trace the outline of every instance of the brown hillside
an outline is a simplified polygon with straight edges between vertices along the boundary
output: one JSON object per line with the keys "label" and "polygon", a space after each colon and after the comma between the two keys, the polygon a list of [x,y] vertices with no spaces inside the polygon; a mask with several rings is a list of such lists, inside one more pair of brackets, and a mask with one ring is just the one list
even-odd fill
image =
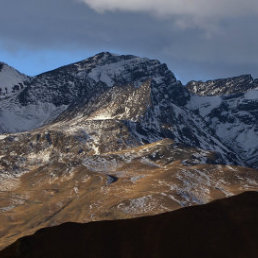
{"label": "brown hillside", "polygon": [[203,257],[207,258],[211,257],[254,258],[258,257],[258,192],[247,192],[237,196],[212,202],[205,205],[189,207],[172,212],[154,216],[125,220],[95,222],[86,224],[66,223],[59,226],[43,229],[31,236],[20,239],[0,253],[0,258],[13,257],[56,257],[98,257],[102,258],[109,257],[127,257],[152,258],[173,257],[177,258],[184,257]]}

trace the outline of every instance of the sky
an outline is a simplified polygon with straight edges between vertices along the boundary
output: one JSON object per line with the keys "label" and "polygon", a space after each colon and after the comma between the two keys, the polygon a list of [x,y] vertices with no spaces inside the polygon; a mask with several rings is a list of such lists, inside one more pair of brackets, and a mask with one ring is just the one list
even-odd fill
{"label": "sky", "polygon": [[35,75],[58,67],[63,65],[82,60],[103,51],[107,51],[119,54],[129,54],[156,59],[167,65],[183,83],[192,80],[204,80],[234,76],[251,73],[256,79],[258,75],[258,0],[122,0],[0,0],[0,61],[7,63],[20,71],[29,75]]}

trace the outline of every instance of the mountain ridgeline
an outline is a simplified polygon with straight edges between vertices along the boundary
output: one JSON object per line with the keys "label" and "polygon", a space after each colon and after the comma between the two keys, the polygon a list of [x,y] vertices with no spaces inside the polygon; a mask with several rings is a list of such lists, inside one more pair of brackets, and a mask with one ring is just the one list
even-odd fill
{"label": "mountain ridgeline", "polygon": [[[105,52],[85,60],[33,77],[28,77],[1,63],[0,80],[0,133],[6,134],[29,131],[43,126],[46,130],[65,131],[84,132],[85,141],[96,154],[112,150],[121,150],[128,147],[137,146],[168,138],[180,144],[214,152],[219,163],[241,165],[258,168],[258,83],[249,74],[233,78],[202,82],[190,82],[184,87],[166,66],[158,61],[127,55],[118,56]],[[113,129],[111,137],[103,137],[103,133]]]}
{"label": "mountain ridgeline", "polygon": [[166,65],[154,60],[128,55],[116,55],[105,52],[79,62],[62,67],[34,77],[27,77],[4,63],[0,63],[0,227],[1,236],[0,250],[22,237],[33,233],[42,228],[58,225],[68,221],[83,223],[94,221],[126,219],[163,213],[194,205],[206,204],[214,200],[232,196],[247,191],[258,191],[258,94],[257,81],[248,75],[205,82],[190,82],[186,85],[182,85]]}
{"label": "mountain ridgeline", "polygon": [[246,192],[246,193],[226,199],[218,200],[205,205],[184,208],[179,210],[168,213],[129,220],[102,221],[85,224],[67,223],[55,227],[45,228],[40,230],[33,235],[24,237],[18,240],[0,253],[1,258],[20,258],[25,257],[29,258],[42,257],[68,258],[72,257],[123,258],[133,257],[138,258],[194,257],[205,258],[215,258],[219,257],[224,258],[256,258],[258,250],[257,242],[258,236],[258,205],[257,207],[258,196],[258,192]]}

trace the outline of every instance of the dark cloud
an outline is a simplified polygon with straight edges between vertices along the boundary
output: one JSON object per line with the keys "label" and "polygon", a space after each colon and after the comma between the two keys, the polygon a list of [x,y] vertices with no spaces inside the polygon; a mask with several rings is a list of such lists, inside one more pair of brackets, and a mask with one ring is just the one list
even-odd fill
{"label": "dark cloud", "polygon": [[115,12],[97,13],[86,5],[74,0],[0,0],[0,38],[1,48],[11,52],[18,51],[23,48],[29,51],[49,50],[53,51],[63,50],[71,52],[80,50],[99,52],[105,50],[115,51],[119,53],[128,53],[155,58],[167,63],[180,79],[184,81],[192,79],[205,79],[250,73],[258,77],[258,38],[257,27],[258,17],[254,14],[249,16],[224,18],[206,27],[194,26],[183,26],[178,23],[178,16],[174,15],[165,18],[155,17],[145,12]]}

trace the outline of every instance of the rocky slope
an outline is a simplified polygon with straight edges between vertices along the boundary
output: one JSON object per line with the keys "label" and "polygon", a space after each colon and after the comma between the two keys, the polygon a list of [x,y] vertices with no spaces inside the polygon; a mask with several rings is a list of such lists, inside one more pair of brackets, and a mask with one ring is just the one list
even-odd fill
{"label": "rocky slope", "polygon": [[[126,150],[105,153],[96,155],[89,149],[87,153],[81,150],[83,146],[78,135],[78,142],[74,141],[73,136],[68,137],[59,133],[54,138],[53,134],[46,135],[42,133],[34,136],[33,142],[26,142],[16,147],[17,139],[6,138],[9,144],[11,139],[10,155],[2,160],[3,171],[11,171],[18,174],[10,176],[10,172],[2,173],[0,183],[0,230],[1,234],[0,249],[6,246],[25,234],[30,234],[43,227],[57,225],[66,221],[83,222],[98,220],[128,218],[156,214],[177,209],[181,207],[206,203],[218,198],[235,195],[247,190],[257,190],[258,175],[257,170],[237,166],[219,165],[213,164],[216,157],[213,153],[179,145],[174,143],[169,139]],[[25,156],[27,146],[37,145],[38,150]],[[19,174],[22,169],[23,175]]]}
{"label": "rocky slope", "polygon": [[[86,133],[94,128],[99,139],[104,129],[106,132],[112,123],[117,128],[127,127],[128,132],[128,141],[119,145],[117,150],[122,148],[126,145],[136,145],[153,142],[166,138],[170,138],[177,142],[207,150],[216,151],[221,157],[224,163],[229,163],[242,165],[246,162],[241,159],[237,153],[224,145],[203,118],[190,110],[186,106],[191,97],[190,93],[181,84],[168,69],[166,65],[158,61],[132,56],[118,56],[107,53],[102,53],[84,61],[63,67],[56,70],[38,76],[30,80],[27,87],[17,95],[1,103],[1,130],[6,133],[30,130],[55,121],[55,131],[58,127],[65,131],[62,121],[66,121],[65,126],[72,130],[82,129],[83,124]],[[106,142],[100,144],[98,138],[94,142],[97,150],[102,145],[106,146]],[[120,138],[119,129],[117,129],[116,142]]]}
{"label": "rocky slope", "polygon": [[258,147],[257,143],[258,137],[258,80],[253,80],[251,76],[247,75],[234,78],[204,82],[192,82],[187,85],[189,90],[200,95],[192,95],[191,100],[188,102],[187,107],[202,116],[209,126],[216,134],[222,143],[227,146],[241,157],[249,166],[258,168]]}
{"label": "rocky slope", "polygon": [[[0,99],[0,249],[26,234],[33,233],[39,228],[56,225],[67,221],[86,222],[94,220],[127,218],[155,214],[187,206],[206,203],[218,198],[234,195],[247,190],[258,190],[257,120],[258,92],[251,83],[243,84],[242,93],[234,92],[234,83],[230,84],[229,95],[200,96],[192,92],[191,88],[183,86],[166,66],[158,61],[127,55],[119,56],[104,52],[85,60],[30,78],[26,77],[23,83],[24,87]],[[229,84],[220,82],[219,87],[228,88]],[[239,77],[236,82],[242,81]]]}
{"label": "rocky slope", "polygon": [[189,90],[194,93],[198,95],[205,96],[231,95],[248,91],[252,89],[258,89],[258,79],[253,79],[251,75],[242,75],[236,77],[221,79],[214,80],[210,80],[205,82],[201,81],[191,81],[186,85]]}
{"label": "rocky slope", "polygon": [[106,221],[84,224],[68,223],[55,227],[42,229],[33,235],[20,239],[0,253],[1,257],[5,258],[10,257],[63,257],[110,257],[114,258],[119,257],[149,257],[211,257],[226,257],[253,258],[257,257],[258,248],[257,244],[258,238],[258,192],[248,192],[241,195],[213,202],[205,205],[185,208],[173,212],[160,215],[141,218],[130,220]]}
{"label": "rocky slope", "polygon": [[24,82],[29,80],[30,78],[18,72],[18,71],[4,63],[0,62],[0,98],[1,100],[23,90],[26,86]]}

